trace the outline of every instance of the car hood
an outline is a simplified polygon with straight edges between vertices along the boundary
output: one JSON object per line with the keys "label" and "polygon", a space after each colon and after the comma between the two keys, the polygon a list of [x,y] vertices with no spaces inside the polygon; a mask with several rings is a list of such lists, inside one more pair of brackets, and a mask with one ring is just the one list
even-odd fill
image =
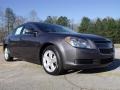
{"label": "car hood", "polygon": [[94,41],[110,41],[110,40],[101,36],[92,34],[88,34],[78,33],[55,33],[58,35],[66,37],[68,36],[81,38],[86,39],[88,39]]}
{"label": "car hood", "polygon": [[111,41],[108,39],[98,35],[88,34],[79,34],[79,37],[92,40],[93,41]]}

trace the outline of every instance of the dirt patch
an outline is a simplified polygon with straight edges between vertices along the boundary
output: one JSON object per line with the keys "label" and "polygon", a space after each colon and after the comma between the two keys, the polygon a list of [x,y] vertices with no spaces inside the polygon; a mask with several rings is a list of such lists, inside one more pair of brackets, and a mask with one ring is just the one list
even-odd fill
{"label": "dirt patch", "polygon": [[120,44],[114,44],[115,48],[120,48]]}
{"label": "dirt patch", "polygon": [[0,47],[0,53],[4,52],[3,51],[3,47],[1,45]]}

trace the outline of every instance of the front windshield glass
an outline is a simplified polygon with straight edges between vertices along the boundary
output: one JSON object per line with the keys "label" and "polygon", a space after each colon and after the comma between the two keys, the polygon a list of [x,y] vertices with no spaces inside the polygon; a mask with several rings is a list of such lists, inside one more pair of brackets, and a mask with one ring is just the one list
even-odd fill
{"label": "front windshield glass", "polygon": [[61,26],[57,25],[47,24],[37,24],[37,26],[41,31],[51,33],[75,33],[73,30],[66,27]]}

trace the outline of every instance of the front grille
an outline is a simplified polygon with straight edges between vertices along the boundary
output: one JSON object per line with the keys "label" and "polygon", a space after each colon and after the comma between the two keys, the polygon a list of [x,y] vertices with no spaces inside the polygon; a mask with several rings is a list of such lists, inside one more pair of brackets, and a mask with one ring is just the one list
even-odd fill
{"label": "front grille", "polygon": [[113,58],[109,58],[107,59],[101,59],[101,64],[105,64],[109,63],[113,61]]}
{"label": "front grille", "polygon": [[96,46],[100,52],[100,53],[105,54],[110,54],[114,52],[112,43],[109,41],[94,41],[94,42]]}
{"label": "front grille", "polygon": [[113,53],[113,48],[109,49],[99,49],[100,53],[106,54],[110,54]]}

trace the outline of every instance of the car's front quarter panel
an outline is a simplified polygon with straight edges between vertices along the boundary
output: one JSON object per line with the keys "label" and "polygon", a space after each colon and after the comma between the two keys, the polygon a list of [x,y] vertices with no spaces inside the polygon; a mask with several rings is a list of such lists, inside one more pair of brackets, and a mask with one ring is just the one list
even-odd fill
{"label": "car's front quarter panel", "polygon": [[[99,52],[101,51],[99,51],[97,46],[95,45],[94,41],[91,41],[90,39],[90,43],[92,43],[92,47],[94,47],[94,49],[77,48],[74,47],[69,44],[65,41],[65,38],[68,36],[53,34],[46,34],[42,37],[44,38],[41,38],[42,44],[50,42],[48,43],[51,43],[57,47],[60,53],[62,62],[63,62],[63,67],[66,69],[70,69],[75,67],[76,69],[76,67],[80,69],[87,68],[100,67],[105,65],[109,63],[102,64],[100,60],[113,59],[114,59],[114,52],[109,54],[103,54]],[[93,63],[89,64],[81,64],[82,59],[84,61],[82,62],[87,62],[88,60],[88,63],[89,63],[91,59],[93,61],[91,62]],[[100,48],[105,48],[104,46]],[[98,41],[100,41],[99,39]]]}
{"label": "car's front quarter panel", "polygon": [[113,50],[109,53],[108,51],[106,52],[105,50],[104,52],[102,51],[101,53],[100,49],[106,50],[107,49],[109,50],[108,46],[107,48],[104,47],[98,48],[97,45],[95,49],[76,48],[75,48],[71,46],[66,44],[64,48],[65,48],[66,56],[65,56],[66,58],[65,63],[66,61],[65,65],[66,63],[65,67],[66,66],[65,68],[69,68],[69,69],[73,68],[80,69],[87,69],[92,68],[103,67],[111,63],[114,59],[114,47],[110,48]]}
{"label": "car's front quarter panel", "polygon": [[76,48],[73,47],[66,42],[65,41],[65,37],[67,36],[63,36],[54,34],[47,33],[45,34],[40,34],[39,40],[40,39],[39,41],[41,42],[40,49],[40,51],[42,47],[47,43],[52,44],[56,46],[60,54],[62,62],[63,62],[63,66],[65,67],[65,64],[70,61],[74,59],[76,56]]}

